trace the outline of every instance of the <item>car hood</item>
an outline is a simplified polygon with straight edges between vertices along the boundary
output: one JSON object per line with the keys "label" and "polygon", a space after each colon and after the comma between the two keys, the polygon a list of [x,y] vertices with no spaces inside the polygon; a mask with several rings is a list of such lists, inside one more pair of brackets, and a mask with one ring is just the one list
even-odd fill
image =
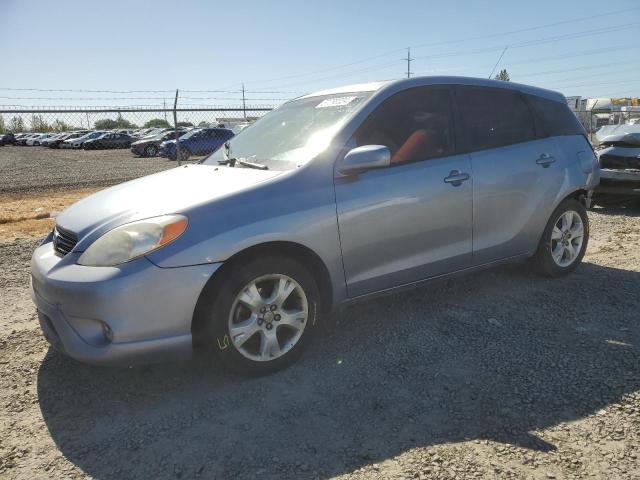
{"label": "car hood", "polygon": [[279,175],[281,171],[266,171],[254,169],[238,169],[229,167],[192,164],[144,177],[115,186],[92,195],[76,203],[61,213],[57,218],[57,223],[62,227],[75,233],[81,241],[78,245],[77,251],[82,251],[84,246],[103,233],[122,224],[146,218],[173,213],[188,213],[189,208],[237,193]]}

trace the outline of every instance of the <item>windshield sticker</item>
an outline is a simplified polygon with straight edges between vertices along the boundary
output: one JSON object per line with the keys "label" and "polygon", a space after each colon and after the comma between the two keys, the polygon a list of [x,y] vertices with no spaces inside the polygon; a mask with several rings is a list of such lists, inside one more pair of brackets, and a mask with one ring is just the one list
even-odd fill
{"label": "windshield sticker", "polygon": [[320,103],[314,108],[324,108],[344,106],[347,105],[357,98],[355,96],[347,96],[343,97],[338,97],[326,99]]}

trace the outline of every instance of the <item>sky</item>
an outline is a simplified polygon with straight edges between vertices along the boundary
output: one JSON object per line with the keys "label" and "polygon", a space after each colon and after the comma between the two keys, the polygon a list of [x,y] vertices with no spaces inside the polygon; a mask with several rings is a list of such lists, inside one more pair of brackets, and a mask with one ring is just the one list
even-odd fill
{"label": "sky", "polygon": [[55,105],[158,105],[171,101],[176,88],[180,88],[181,105],[239,105],[244,83],[248,105],[274,105],[300,94],[346,84],[407,77],[407,47],[411,46],[411,71],[415,75],[456,75],[488,77],[504,50],[496,71],[506,67],[513,81],[554,89],[568,95],[615,97],[640,95],[640,0],[492,1],[371,0],[365,1],[304,0],[298,1],[158,1],[112,0],[108,2],[0,0],[0,42],[3,46],[0,67],[0,105],[48,106]]}

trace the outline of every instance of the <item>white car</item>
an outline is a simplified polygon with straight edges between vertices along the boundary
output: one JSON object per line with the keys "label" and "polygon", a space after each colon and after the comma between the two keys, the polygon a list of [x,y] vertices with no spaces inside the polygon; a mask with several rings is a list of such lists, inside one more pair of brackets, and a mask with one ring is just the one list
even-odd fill
{"label": "white car", "polygon": [[55,134],[51,133],[44,133],[46,134],[41,134],[36,136],[32,136],[32,137],[26,140],[26,145],[29,146],[40,146],[43,140],[53,136]]}
{"label": "white car", "polygon": [[70,147],[76,149],[82,148],[84,141],[100,137],[101,136],[109,132],[105,131],[94,131],[82,136],[78,137],[74,139],[63,142],[63,144],[66,144],[65,147],[66,148]]}

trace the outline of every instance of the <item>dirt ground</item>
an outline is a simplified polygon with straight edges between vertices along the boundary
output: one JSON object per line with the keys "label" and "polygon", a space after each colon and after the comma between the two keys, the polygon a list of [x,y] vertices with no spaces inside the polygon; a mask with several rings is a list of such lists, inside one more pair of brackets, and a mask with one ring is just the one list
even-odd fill
{"label": "dirt ground", "polygon": [[554,280],[537,277],[523,263],[438,282],[410,291],[355,305],[337,315],[297,364],[282,372],[260,378],[244,378],[227,373],[207,354],[185,363],[119,369],[97,368],[78,363],[51,350],[41,336],[28,289],[30,256],[40,237],[24,232],[0,240],[0,479],[72,478],[124,479],[131,478],[281,479],[285,478],[396,479],[576,478],[640,479],[640,211],[597,209],[589,213],[592,237],[583,264],[571,276]]}

